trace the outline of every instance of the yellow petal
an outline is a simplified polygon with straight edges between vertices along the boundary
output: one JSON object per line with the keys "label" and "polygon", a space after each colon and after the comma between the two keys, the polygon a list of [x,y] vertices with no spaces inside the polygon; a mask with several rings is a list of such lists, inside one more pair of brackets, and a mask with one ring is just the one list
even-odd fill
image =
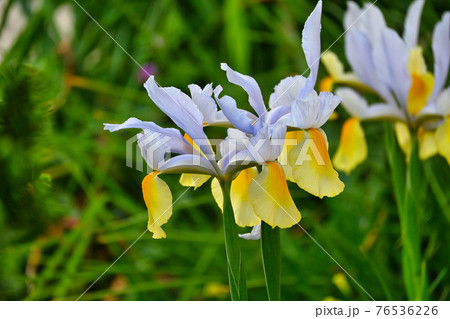
{"label": "yellow petal", "polygon": [[182,174],[179,181],[182,186],[189,187],[194,187],[194,190],[201,186],[206,182],[208,181],[210,177],[209,175],[199,174],[191,174],[186,173]]}
{"label": "yellow petal", "polygon": [[324,196],[333,197],[341,193],[345,186],[342,181],[340,181],[338,173],[333,168],[328,152],[326,139],[318,129],[309,129],[305,135],[304,140],[296,146],[292,148],[288,155],[288,160],[292,168],[293,177],[298,186],[308,192],[318,197],[323,198]]}
{"label": "yellow petal", "polygon": [[249,188],[249,196],[256,214],[264,221],[273,227],[287,228],[292,226],[299,222],[301,218],[301,214],[297,208],[290,194],[283,171],[279,165],[274,162],[270,162],[262,168],[262,172],[255,178],[251,181]]}
{"label": "yellow petal", "polygon": [[447,117],[444,121],[438,128],[435,135],[436,143],[439,154],[444,157],[447,161],[450,166],[450,117]]}
{"label": "yellow petal", "polygon": [[304,136],[304,130],[298,131],[291,131],[286,133],[284,145],[281,153],[278,158],[278,162],[279,162],[284,172],[286,179],[292,182],[295,182],[292,176],[292,168],[289,163],[288,158],[288,154],[293,147],[298,144],[303,140]]}
{"label": "yellow petal", "polygon": [[340,138],[340,143],[336,153],[333,159],[333,163],[336,169],[343,171],[348,175],[353,169],[367,158],[367,145],[364,132],[359,119],[355,118],[350,118],[344,122]]}
{"label": "yellow petal", "polygon": [[405,123],[401,122],[396,122],[394,127],[398,143],[403,152],[406,156],[407,161],[409,161],[411,150],[411,139],[410,132],[408,127]]}
{"label": "yellow petal", "polygon": [[408,93],[408,110],[412,116],[416,116],[420,111],[426,104],[428,98],[432,92],[434,87],[434,78],[431,73],[427,72],[427,68],[422,53],[422,48],[417,47],[410,50],[410,52],[407,64],[409,70],[411,74],[412,79],[412,83]]}
{"label": "yellow petal", "polygon": [[145,177],[142,183],[143,195],[146,206],[147,206],[149,218],[148,223],[148,230],[153,233],[153,238],[166,238],[166,233],[162,230],[161,225],[165,224],[172,215],[172,194],[167,184],[157,176],[159,172],[152,172]]}
{"label": "yellow petal", "polygon": [[344,67],[342,63],[336,54],[330,51],[326,51],[326,52],[322,54],[321,59],[322,64],[323,64],[327,71],[331,76],[332,77],[336,79],[340,79],[340,78],[344,72]]}
{"label": "yellow petal", "polygon": [[252,181],[258,174],[258,170],[254,167],[247,169],[240,172],[236,179],[232,181],[230,193],[231,201],[234,213],[236,224],[242,227],[250,226],[254,226],[258,224],[260,220],[256,215],[249,197],[249,186]]}
{"label": "yellow petal", "polygon": [[429,131],[421,127],[418,132],[419,152],[419,157],[421,160],[425,160],[437,154],[438,151],[437,148],[435,136],[435,132]]}
{"label": "yellow petal", "polygon": [[223,195],[221,187],[219,182],[217,178],[214,178],[211,183],[211,191],[214,198],[219,208],[223,211]]}

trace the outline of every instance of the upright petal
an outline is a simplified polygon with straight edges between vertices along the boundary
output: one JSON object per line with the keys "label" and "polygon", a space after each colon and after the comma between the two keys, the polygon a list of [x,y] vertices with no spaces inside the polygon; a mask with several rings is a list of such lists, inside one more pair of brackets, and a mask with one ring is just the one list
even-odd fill
{"label": "upright petal", "polygon": [[214,90],[214,94],[217,101],[224,114],[228,119],[233,126],[238,129],[249,134],[254,134],[254,128],[251,119],[247,116],[247,112],[243,110],[238,109],[237,105],[235,100],[229,96],[224,96],[221,98],[218,97],[222,90],[223,89],[219,86]]}
{"label": "upright petal", "polygon": [[433,34],[432,42],[432,46],[434,57],[434,79],[435,77],[434,89],[432,95],[432,100],[436,99],[439,94],[443,88],[445,84],[449,70],[450,60],[450,12],[445,12],[442,19],[435,27]]}
{"label": "upright petal", "polygon": [[204,124],[214,124],[217,120],[217,106],[214,100],[211,96],[213,92],[212,88],[212,84],[206,85],[204,89],[195,84],[190,84],[188,87],[191,93],[192,100],[197,106],[199,110],[203,115],[204,120]]}
{"label": "upright petal", "polygon": [[[186,133],[194,139],[206,139],[206,136],[203,130],[203,115],[199,110],[197,106],[190,97],[178,89],[173,87],[169,87],[163,88],[158,86],[153,76],[151,76],[144,85],[147,90],[149,96],[156,105],[168,116],[173,120],[175,124],[181,128]],[[202,149],[206,154],[210,154],[210,150],[207,146],[203,146]]]}
{"label": "upright petal", "polygon": [[362,9],[357,4],[352,1],[349,1],[347,10],[344,17],[344,26],[347,32],[351,29],[357,30],[365,34],[372,44],[376,42],[379,38],[382,30],[386,27],[386,23],[383,15],[379,8],[372,3],[365,3]]}
{"label": "upright petal", "polygon": [[264,221],[273,227],[288,228],[298,223],[301,219],[301,215],[294,202],[290,194],[284,174],[280,166],[274,162],[270,162],[262,168],[262,172],[250,183],[249,192],[249,196],[256,214]]}
{"label": "upright petal", "polygon": [[259,116],[264,118],[267,111],[264,103],[261,91],[257,82],[251,77],[247,75],[244,75],[233,70],[225,63],[221,63],[222,70],[226,71],[227,76],[228,80],[232,83],[240,86],[247,92],[249,99],[249,103],[253,108]]}
{"label": "upright petal", "polygon": [[333,167],[328,152],[327,143],[324,136],[324,132],[316,129],[310,129],[306,131],[304,140],[296,146],[294,146],[288,155],[289,162],[292,167],[293,178],[299,187],[312,194],[323,199],[324,196],[333,197],[341,193],[345,186],[339,178],[338,174]]}
{"label": "upright petal", "polygon": [[315,84],[317,80],[318,70],[320,61],[321,49],[320,39],[321,25],[322,1],[319,1],[314,10],[310,15],[307,20],[304,26],[302,33],[302,46],[308,66],[310,70],[310,74],[307,79],[305,86],[301,89],[299,97],[302,97],[307,94],[310,90],[314,89]]}
{"label": "upright petal", "polygon": [[333,159],[333,163],[335,168],[348,174],[358,165],[366,159],[368,154],[367,145],[364,132],[359,120],[356,118],[350,118],[344,122],[341,133],[339,146]]}
{"label": "upright petal", "polygon": [[377,66],[375,70],[380,79],[394,92],[400,104],[403,108],[407,108],[408,98],[408,94],[412,81],[410,73],[407,67],[407,62],[409,57],[409,53],[408,49],[403,41],[395,31],[389,28],[385,28],[379,41],[374,47],[373,55],[375,64]]}
{"label": "upright petal", "polygon": [[248,169],[242,170],[237,177],[237,178],[232,181],[230,192],[231,201],[234,213],[236,224],[242,227],[250,226],[254,226],[260,223],[260,219],[256,215],[249,197],[249,185],[258,174],[258,170],[253,167]]}
{"label": "upright petal", "polygon": [[172,194],[167,184],[157,176],[158,172],[155,171],[145,177],[142,183],[143,195],[146,206],[147,206],[149,218],[148,223],[148,230],[153,233],[153,238],[157,239],[167,237],[161,226],[168,221],[172,214]]}
{"label": "upright petal", "polygon": [[304,86],[306,82],[306,78],[300,75],[290,76],[283,79],[275,86],[274,91],[270,96],[269,103],[269,108],[273,109],[277,108],[281,106],[289,106],[298,96],[301,90]]}
{"label": "upright petal", "polygon": [[409,6],[405,21],[403,38],[408,48],[413,48],[417,46],[418,37],[420,25],[420,20],[423,8],[425,1],[423,0],[416,0]]}

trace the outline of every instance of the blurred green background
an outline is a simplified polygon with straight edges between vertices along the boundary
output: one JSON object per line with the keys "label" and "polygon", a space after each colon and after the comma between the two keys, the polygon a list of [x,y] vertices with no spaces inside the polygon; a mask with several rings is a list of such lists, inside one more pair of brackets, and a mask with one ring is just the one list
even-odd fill
{"label": "blurred green background", "polygon": [[[37,1],[1,0],[0,8],[0,300],[75,300],[146,230],[147,214],[141,191],[141,182],[146,173],[126,166],[126,140],[137,133],[134,129],[113,134],[103,131],[103,123],[120,123],[132,116],[164,126],[172,126],[171,122],[149,99],[143,87],[139,66],[120,48],[118,43],[139,63],[155,74],[161,86],[177,86],[186,92],[189,83],[222,85],[227,93],[245,105],[247,98],[243,89],[228,83],[218,64],[226,61],[234,70],[254,76],[259,83],[266,101],[275,85],[285,76],[304,73],[307,68],[301,48],[301,29],[317,1],[309,0],[260,1],[256,0],[180,0],[136,1],[112,0],[107,2],[79,0],[79,4],[113,37],[117,44],[73,1]],[[303,216],[302,225],[376,300],[406,299],[401,272],[401,248],[399,224],[383,142],[384,128],[383,123],[365,123],[370,157],[350,175],[340,174],[347,187],[337,198],[319,200],[291,185],[291,193]],[[173,216],[165,227],[167,239],[154,241],[148,232],[96,282],[81,300],[229,300],[221,215],[206,183],[201,189],[187,191],[175,204]],[[369,300],[368,296],[298,227],[282,231],[282,300]],[[449,260],[450,168],[442,158],[436,157],[425,162],[425,174],[431,186],[422,186],[427,205],[419,220],[423,234],[422,247],[427,264],[432,300],[449,300]],[[267,300],[258,241],[241,241],[251,300]],[[343,32],[342,19],[347,4],[340,0],[325,0],[323,9],[321,50],[328,48]],[[433,64],[430,43],[433,28],[448,5],[445,1],[431,0],[425,4],[420,35],[430,70]],[[377,4],[385,14],[389,26],[401,32],[409,1],[379,0]],[[326,124],[331,156],[335,153],[345,112],[339,108],[340,119]],[[165,176],[176,199],[186,190],[178,184],[179,176]],[[331,47],[344,60],[344,37]],[[224,131],[215,130],[210,133],[217,136]],[[319,77],[326,75],[323,66]]]}

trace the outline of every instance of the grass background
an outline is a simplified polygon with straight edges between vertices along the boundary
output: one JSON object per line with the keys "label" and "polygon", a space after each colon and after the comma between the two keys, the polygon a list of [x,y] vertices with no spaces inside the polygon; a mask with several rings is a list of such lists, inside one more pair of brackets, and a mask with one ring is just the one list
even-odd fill
{"label": "grass background", "polygon": [[[84,12],[72,1],[45,0],[35,7],[32,1],[4,0],[0,28],[0,42],[7,34],[6,22],[14,7],[18,7],[26,18],[24,27],[10,48],[2,53],[0,93],[0,300],[75,300],[146,230],[147,214],[140,187],[145,173],[125,165],[125,141],[138,132],[132,130],[116,133],[104,132],[102,123],[121,123],[131,116],[171,127],[171,122],[148,98],[139,78],[139,66]],[[317,2],[312,0],[259,1],[255,0],[112,1],[102,2],[79,0],[79,4],[140,64],[153,63],[157,66],[157,81],[163,86],[176,86],[187,92],[187,84],[220,84],[244,106],[248,97],[239,87],[229,84],[219,64],[226,61],[234,70],[253,75],[260,85],[266,102],[275,85],[285,76],[304,73],[307,69],[300,42],[302,26]],[[302,225],[376,300],[398,300],[406,298],[401,272],[401,245],[399,224],[383,142],[384,128],[382,123],[365,123],[370,157],[350,175],[340,174],[347,187],[337,198],[318,200],[290,184],[291,193],[302,214]],[[221,215],[210,194],[209,183],[195,191],[189,190],[175,203],[173,216],[165,227],[167,239],[154,241],[148,232],[83,296],[82,300],[229,300]],[[368,296],[298,226],[282,232],[282,300],[370,300]],[[427,265],[432,299],[448,301],[450,292],[449,267],[449,166],[442,158],[436,157],[424,162],[424,172],[430,184],[421,186],[426,203],[420,218],[423,252]],[[267,300],[258,241],[241,241],[251,300]],[[327,49],[343,33],[342,18],[346,7],[345,0],[326,0],[323,5],[321,49]],[[433,63],[430,44],[433,27],[449,4],[433,0],[426,3],[421,25],[420,38],[431,70]],[[385,14],[388,25],[401,32],[409,1],[379,0],[377,4]],[[71,6],[75,18],[73,39],[62,41],[54,21],[55,13],[62,4]],[[330,154],[335,154],[341,125],[347,114],[339,108],[340,119],[325,125],[330,145]],[[166,176],[175,200],[186,190],[178,184],[178,176]],[[331,49],[344,59],[344,39],[340,38]],[[213,129],[209,133],[216,138],[225,132]],[[319,77],[326,75],[322,66]]]}

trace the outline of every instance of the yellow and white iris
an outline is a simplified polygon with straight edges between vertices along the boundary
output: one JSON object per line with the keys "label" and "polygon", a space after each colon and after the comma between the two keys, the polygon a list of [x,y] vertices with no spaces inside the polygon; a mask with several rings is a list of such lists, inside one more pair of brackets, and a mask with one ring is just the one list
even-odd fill
{"label": "yellow and white iris", "polygon": [[450,138],[449,121],[450,107],[449,88],[444,89],[450,62],[450,13],[446,12],[434,29],[432,43],[434,58],[434,74],[428,71],[421,49],[417,43],[420,19],[424,3],[422,0],[416,0],[411,4],[406,17],[403,39],[393,30],[387,27],[381,11],[375,6],[368,4],[361,8],[351,1],[344,20],[345,29],[351,27],[346,34],[346,55],[354,73],[345,73],[342,64],[334,54],[329,52],[321,58],[330,75],[320,86],[324,89],[331,89],[335,83],[378,95],[384,102],[370,105],[366,100],[351,88],[338,88],[335,93],[342,98],[342,104],[351,116],[343,125],[339,147],[333,161],[336,168],[347,173],[351,171],[367,157],[367,146],[361,121],[370,120],[391,120],[396,122],[395,130],[399,144],[408,158],[411,146],[411,130],[418,131],[419,155],[422,160],[437,154],[443,155],[450,164]]}

